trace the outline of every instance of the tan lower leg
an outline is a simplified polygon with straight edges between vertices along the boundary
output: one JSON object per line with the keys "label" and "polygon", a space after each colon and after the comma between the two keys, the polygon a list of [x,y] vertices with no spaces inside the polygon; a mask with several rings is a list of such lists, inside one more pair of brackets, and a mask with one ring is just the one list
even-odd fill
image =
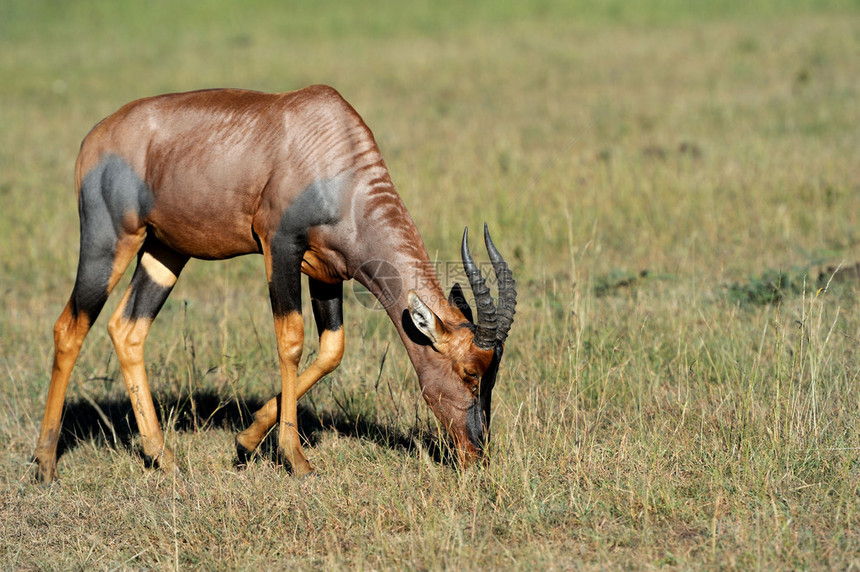
{"label": "tan lower leg", "polygon": [[239,434],[236,438],[236,443],[244,450],[243,453],[248,454],[252,453],[259,445],[267,433],[274,425],[278,419],[278,406],[280,401],[281,393],[271,399],[254,414],[254,419],[251,425]]}
{"label": "tan lower leg", "polygon": [[[324,330],[320,337],[320,351],[315,361],[301,373],[297,380],[297,400],[301,398],[309,389],[323,377],[332,371],[339,365],[343,355],[344,345],[344,332],[342,327],[336,331]],[[251,425],[237,436],[236,441],[248,453],[254,451],[268,432],[278,421],[278,406],[281,400],[282,394],[278,393],[254,414],[254,419]]]}
{"label": "tan lower leg", "polygon": [[279,453],[291,466],[294,475],[301,477],[313,471],[302,450],[298,433],[297,406],[297,374],[298,364],[301,359],[304,329],[304,323],[300,312],[292,312],[284,316],[275,318],[275,325],[282,381],[282,394],[280,414],[279,441]]}
{"label": "tan lower leg", "polygon": [[89,319],[83,314],[74,319],[69,302],[54,327],[54,342],[55,348],[51,379],[40,434],[34,455],[37,465],[37,478],[43,482],[51,482],[56,476],[56,459],[57,445],[61,426],[63,405],[71,373],[80,351],[84,339],[90,328]]}
{"label": "tan lower leg", "polygon": [[173,454],[165,445],[146,375],[143,352],[145,339],[151,324],[151,319],[126,320],[123,316],[124,307],[129,295],[127,292],[125,297],[110,320],[109,331],[115,346],[121,369],[131,401],[141,439],[141,444],[144,454],[158,464],[160,468],[166,471],[175,471],[177,468]]}

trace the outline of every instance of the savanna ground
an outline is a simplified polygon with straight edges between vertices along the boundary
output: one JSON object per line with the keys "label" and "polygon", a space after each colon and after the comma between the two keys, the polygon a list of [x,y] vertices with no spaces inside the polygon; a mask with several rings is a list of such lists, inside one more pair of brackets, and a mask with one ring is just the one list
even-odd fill
{"label": "savanna ground", "polygon": [[[857,275],[818,271],[860,261],[860,5],[850,1],[540,2],[297,3],[233,2],[3,2],[0,6],[0,464],[0,567],[11,569],[134,568],[642,568],[860,568],[860,377]],[[93,124],[132,98],[217,85],[282,92],[312,83],[334,84],[368,121],[434,260],[456,262],[461,228],[489,222],[520,283],[519,307],[494,396],[492,463],[487,469],[458,471],[447,462],[446,442],[421,399],[410,364],[385,313],[367,309],[346,289],[347,352],[342,366],[303,399],[303,429],[318,477],[298,482],[277,466],[271,439],[248,469],[234,468],[233,435],[248,423],[248,412],[277,391],[279,380],[261,256],[190,264],[151,332],[147,348],[150,377],[168,437],[185,471],[178,479],[147,467],[136,446],[136,426],[104,324],[120,296],[113,296],[85,345],[68,393],[58,486],[36,487],[30,462],[45,401],[52,351],[52,327],[74,283],[79,228],[71,176],[78,144]],[[306,361],[316,349],[314,326],[307,318]]]}

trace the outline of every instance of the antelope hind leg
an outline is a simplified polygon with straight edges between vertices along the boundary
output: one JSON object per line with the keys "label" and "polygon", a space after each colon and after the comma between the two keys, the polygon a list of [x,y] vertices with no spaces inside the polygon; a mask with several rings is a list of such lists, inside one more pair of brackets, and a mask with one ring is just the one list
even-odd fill
{"label": "antelope hind leg", "polygon": [[63,406],[70,377],[85,338],[102,309],[110,293],[141,246],[144,236],[143,231],[116,236],[111,220],[100,220],[97,216],[103,213],[98,204],[94,207],[90,204],[88,189],[83,188],[81,198],[81,210],[89,210],[93,224],[82,227],[79,262],[75,284],[69,300],[54,327],[54,354],[52,371],[45,411],[34,456],[37,465],[36,477],[40,482],[49,483],[57,476],[57,446],[61,427]]}
{"label": "antelope hind leg", "polygon": [[144,455],[158,463],[159,467],[167,472],[178,470],[172,452],[165,446],[162,431],[158,421],[146,375],[144,359],[144,344],[152,323],[167,298],[188,258],[170,249],[151,237],[146,242],[140,254],[138,264],[130,285],[109,323],[109,332],[114,344],[140,433]]}

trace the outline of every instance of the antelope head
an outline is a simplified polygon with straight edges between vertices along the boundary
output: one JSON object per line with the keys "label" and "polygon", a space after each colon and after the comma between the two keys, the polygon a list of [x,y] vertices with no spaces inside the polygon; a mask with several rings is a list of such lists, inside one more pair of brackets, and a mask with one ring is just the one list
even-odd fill
{"label": "antelope head", "polygon": [[460,461],[466,465],[483,458],[490,436],[491,398],[504,348],[504,344],[513,322],[517,294],[511,270],[496,248],[485,224],[484,229],[484,240],[498,282],[498,302],[494,302],[486,282],[472,256],[468,244],[468,228],[464,232],[461,247],[462,263],[475,300],[477,320],[473,319],[472,310],[459,284],[454,284],[448,299],[448,316],[444,318],[436,313],[413,291],[408,292],[408,308],[411,319],[418,331],[427,339],[434,350],[419,371],[419,379],[426,402],[454,440]]}

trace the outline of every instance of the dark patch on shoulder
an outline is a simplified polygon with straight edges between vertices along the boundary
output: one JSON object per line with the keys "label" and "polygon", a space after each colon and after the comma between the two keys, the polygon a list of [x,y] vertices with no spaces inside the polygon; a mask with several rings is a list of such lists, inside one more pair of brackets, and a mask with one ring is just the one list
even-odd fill
{"label": "dark patch on shoulder", "polygon": [[287,208],[282,216],[276,235],[276,239],[281,236],[307,235],[308,229],[317,226],[336,223],[340,218],[342,191],[348,180],[348,173],[333,178],[316,180],[305,187]]}
{"label": "dark patch on shoulder", "polygon": [[271,244],[272,266],[272,274],[269,286],[274,315],[285,315],[294,311],[301,311],[301,292],[300,283],[301,261],[308,246],[308,230],[313,227],[335,223],[340,219],[342,190],[347,183],[350,174],[346,173],[330,179],[320,179],[309,184],[293,201],[284,212]]}

